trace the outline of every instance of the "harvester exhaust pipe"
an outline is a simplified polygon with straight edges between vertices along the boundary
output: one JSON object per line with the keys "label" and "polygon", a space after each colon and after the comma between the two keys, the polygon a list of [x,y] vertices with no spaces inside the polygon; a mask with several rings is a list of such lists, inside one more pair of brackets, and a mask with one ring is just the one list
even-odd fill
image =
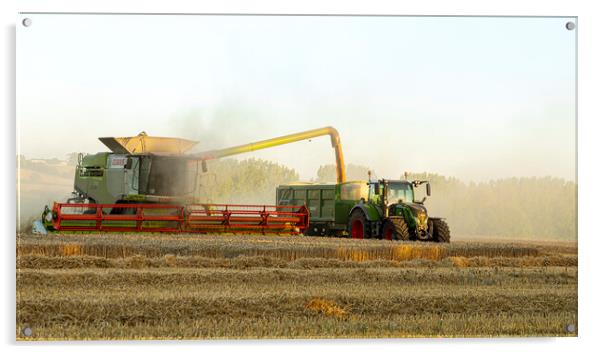
{"label": "harvester exhaust pipe", "polygon": [[302,132],[283,136],[251,143],[223,149],[213,150],[202,152],[188,156],[193,159],[205,161],[263,149],[291,143],[326,135],[329,135],[331,139],[331,144],[335,151],[336,163],[337,183],[343,183],[346,179],[345,167],[340,137],[338,131],[332,127],[326,127]]}

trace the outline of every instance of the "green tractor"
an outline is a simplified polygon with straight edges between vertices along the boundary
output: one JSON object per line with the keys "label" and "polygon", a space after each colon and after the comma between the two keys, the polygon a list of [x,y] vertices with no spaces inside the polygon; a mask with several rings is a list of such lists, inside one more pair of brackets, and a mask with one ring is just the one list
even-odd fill
{"label": "green tractor", "polygon": [[277,205],[305,205],[310,212],[310,223],[305,233],[312,236],[328,235],[333,236],[347,236],[360,239],[367,238],[378,238],[390,240],[411,240],[441,242],[450,242],[450,230],[444,219],[429,216],[424,205],[425,197],[419,201],[415,200],[415,187],[426,184],[426,195],[430,196],[432,190],[428,181],[387,180],[382,179],[377,181],[350,181],[334,184],[302,184],[282,185],[277,188]]}
{"label": "green tractor", "polygon": [[362,199],[350,212],[347,230],[352,238],[377,237],[389,240],[413,240],[443,242],[450,242],[450,231],[445,219],[428,216],[427,210],[424,204],[426,197],[419,201],[415,200],[414,189],[423,184],[426,184],[426,194],[430,197],[431,189],[429,181],[418,181],[390,180],[383,179],[368,183],[368,199]]}

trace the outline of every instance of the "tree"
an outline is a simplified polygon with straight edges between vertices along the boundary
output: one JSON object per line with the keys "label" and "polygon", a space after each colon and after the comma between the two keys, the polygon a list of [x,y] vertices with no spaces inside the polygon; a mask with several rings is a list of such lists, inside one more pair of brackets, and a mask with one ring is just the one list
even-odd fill
{"label": "tree", "polygon": [[270,161],[258,159],[248,159],[240,161],[235,159],[221,159],[208,162],[208,172],[201,176],[200,197],[208,202],[219,203],[264,204],[275,204],[275,192],[278,185],[290,183],[299,180],[299,174],[294,170]]}
{"label": "tree", "polygon": [[[432,186],[432,195],[426,202],[430,215],[447,218],[452,229],[455,234],[467,236],[481,236],[547,239],[576,239],[576,183],[559,178],[545,177],[534,177],[508,178],[476,183],[472,182],[466,183],[456,179],[435,174],[421,173],[412,173],[408,175],[409,180],[417,179],[430,181]],[[421,199],[424,194],[424,188],[418,188],[416,199]]]}
{"label": "tree", "polygon": [[[363,166],[352,164],[346,164],[346,170],[347,180],[368,180],[368,172],[371,168]],[[317,173],[317,177],[316,181],[320,183],[332,183],[336,182],[336,165],[323,165],[319,167]]]}

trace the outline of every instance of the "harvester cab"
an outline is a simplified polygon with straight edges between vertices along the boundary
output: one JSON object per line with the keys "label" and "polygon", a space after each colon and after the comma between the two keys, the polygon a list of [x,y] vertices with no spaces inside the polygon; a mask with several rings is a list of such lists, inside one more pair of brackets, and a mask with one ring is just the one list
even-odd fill
{"label": "harvester cab", "polygon": [[112,151],[86,155],[80,155],[75,172],[73,197],[67,202],[80,203],[116,204],[125,203],[194,203],[194,192],[196,188],[198,174],[201,167],[198,161],[185,159],[183,154],[195,145],[196,141],[177,138],[151,137],[143,132],[134,137],[110,137],[98,138]]}

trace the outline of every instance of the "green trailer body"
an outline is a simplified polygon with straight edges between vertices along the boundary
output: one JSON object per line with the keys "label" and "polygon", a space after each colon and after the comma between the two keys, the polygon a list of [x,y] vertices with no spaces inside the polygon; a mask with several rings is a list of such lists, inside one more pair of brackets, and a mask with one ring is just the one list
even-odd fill
{"label": "green trailer body", "polygon": [[[282,185],[277,188],[276,197],[276,205],[306,205],[310,213],[310,226],[306,233],[313,235],[337,235],[346,232],[350,212],[362,198],[367,198],[368,194],[368,186],[366,181],[350,181],[338,184],[300,184]],[[374,219],[379,217],[373,213],[370,213]]]}

